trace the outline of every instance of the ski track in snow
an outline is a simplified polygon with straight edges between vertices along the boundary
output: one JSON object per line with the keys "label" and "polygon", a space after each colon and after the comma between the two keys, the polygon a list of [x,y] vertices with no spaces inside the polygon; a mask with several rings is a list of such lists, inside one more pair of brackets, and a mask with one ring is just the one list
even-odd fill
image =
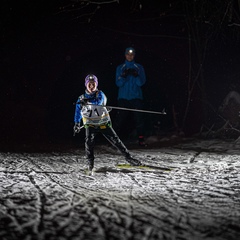
{"label": "ski track in snow", "polygon": [[19,239],[25,240],[36,239],[63,239],[139,239],[143,240],[160,239],[187,239],[191,240],[210,239],[230,239],[234,240],[240,237],[240,163],[239,159],[240,149],[238,144],[233,142],[197,141],[168,148],[137,150],[130,151],[146,164],[172,169],[170,171],[157,169],[151,170],[112,171],[117,163],[125,163],[124,158],[117,153],[108,152],[100,146],[96,149],[95,167],[105,170],[88,177],[84,171],[86,161],[84,155],[84,150],[76,150],[65,153],[0,153],[0,239],[4,240]]}

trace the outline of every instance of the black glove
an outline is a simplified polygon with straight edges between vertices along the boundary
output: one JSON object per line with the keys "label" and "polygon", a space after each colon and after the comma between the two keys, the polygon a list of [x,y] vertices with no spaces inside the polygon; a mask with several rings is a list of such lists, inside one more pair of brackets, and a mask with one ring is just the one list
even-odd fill
{"label": "black glove", "polygon": [[80,99],[80,104],[82,105],[86,105],[87,104],[89,99],[83,98],[84,99]]}
{"label": "black glove", "polygon": [[74,133],[79,133],[81,129],[80,124],[81,123],[75,123],[74,127],[73,128]]}
{"label": "black glove", "polygon": [[137,70],[133,68],[130,68],[132,69],[128,69],[130,70],[128,71],[130,75],[134,75],[132,76],[137,77],[139,75]]}
{"label": "black glove", "polygon": [[126,69],[122,72],[121,77],[126,78],[129,74],[129,69]]}

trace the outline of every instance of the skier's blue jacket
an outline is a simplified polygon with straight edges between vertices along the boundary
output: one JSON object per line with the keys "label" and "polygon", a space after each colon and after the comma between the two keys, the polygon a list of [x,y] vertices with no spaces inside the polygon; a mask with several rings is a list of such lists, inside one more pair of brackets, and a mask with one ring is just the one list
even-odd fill
{"label": "skier's blue jacket", "polygon": [[[119,88],[118,95],[118,99],[125,99],[129,100],[134,99],[143,99],[143,96],[141,87],[145,84],[146,80],[145,72],[143,66],[139,64],[134,61],[128,62],[130,61],[125,60],[125,63],[118,66],[116,70],[116,84]],[[126,69],[133,69],[137,71],[138,75],[138,76],[129,75],[125,78],[121,76]]]}
{"label": "skier's blue jacket", "polygon": [[[84,94],[81,95],[78,99],[76,103],[74,119],[75,124],[76,123],[80,123],[81,119],[82,121],[83,115],[82,117],[83,110],[87,111],[89,109],[83,109],[88,107],[82,106],[81,102],[83,99],[87,100],[88,104],[97,105],[106,105],[107,101],[107,97],[106,96],[101,90],[97,90],[93,93],[89,94],[87,90],[86,90]],[[88,108],[91,108],[91,105],[89,105]],[[100,119],[99,120],[100,122]]]}

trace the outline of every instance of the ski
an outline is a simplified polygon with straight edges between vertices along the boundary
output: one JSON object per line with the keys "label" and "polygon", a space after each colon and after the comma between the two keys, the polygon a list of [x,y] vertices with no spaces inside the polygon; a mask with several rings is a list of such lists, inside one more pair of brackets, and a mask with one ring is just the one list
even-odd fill
{"label": "ski", "polygon": [[153,170],[157,171],[155,170],[167,171],[171,171],[172,169],[167,167],[163,167],[150,165],[146,164],[139,166],[133,166],[129,164],[119,164],[115,166],[120,169],[131,169],[146,170],[150,170],[155,171]]}
{"label": "ski", "polygon": [[117,173],[122,172],[122,173],[141,172],[168,172],[172,170],[173,170],[173,168],[167,167],[163,167],[151,165],[146,164],[138,166],[133,166],[127,163],[122,163],[124,164],[118,164],[114,166],[106,166],[95,168],[91,171],[90,171],[87,169],[84,170],[85,175],[91,177],[98,173],[102,173],[105,174],[109,172],[113,173]]}
{"label": "ski", "polygon": [[95,172],[96,173],[108,173],[106,172],[117,173],[121,172],[124,173],[128,173],[140,171],[145,172],[157,172],[155,171],[161,172],[165,172],[173,170],[171,168],[155,166],[151,165],[131,166],[133,165],[127,164],[118,164],[112,167],[108,167],[108,166],[96,168],[94,170],[90,176],[93,176]]}
{"label": "ski", "polygon": [[120,171],[116,168],[114,167],[109,167],[105,166],[107,167],[102,167],[95,169],[94,173],[95,172],[96,173],[100,173],[115,172],[115,173],[118,172]]}

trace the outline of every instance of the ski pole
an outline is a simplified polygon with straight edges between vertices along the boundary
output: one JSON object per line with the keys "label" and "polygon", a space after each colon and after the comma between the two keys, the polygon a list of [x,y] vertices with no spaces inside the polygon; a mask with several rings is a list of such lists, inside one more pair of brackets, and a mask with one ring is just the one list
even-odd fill
{"label": "ski pole", "polygon": [[[166,115],[167,113],[166,114],[165,110],[164,108],[161,112],[153,111],[146,110],[136,109],[129,108],[117,107],[113,106],[101,105],[97,105],[95,106],[100,106],[112,109],[122,110],[131,111],[139,112],[148,113],[155,114]],[[84,104],[86,105],[90,105],[94,106],[96,104]],[[76,104],[81,104],[79,103],[73,103]]]}
{"label": "ski pole", "polygon": [[103,107],[115,109],[122,110],[130,111],[141,112],[147,113],[156,114],[166,115],[168,113],[166,113],[164,108],[162,111],[163,112],[152,111],[137,109],[125,108],[121,107],[109,106],[103,106]]}

